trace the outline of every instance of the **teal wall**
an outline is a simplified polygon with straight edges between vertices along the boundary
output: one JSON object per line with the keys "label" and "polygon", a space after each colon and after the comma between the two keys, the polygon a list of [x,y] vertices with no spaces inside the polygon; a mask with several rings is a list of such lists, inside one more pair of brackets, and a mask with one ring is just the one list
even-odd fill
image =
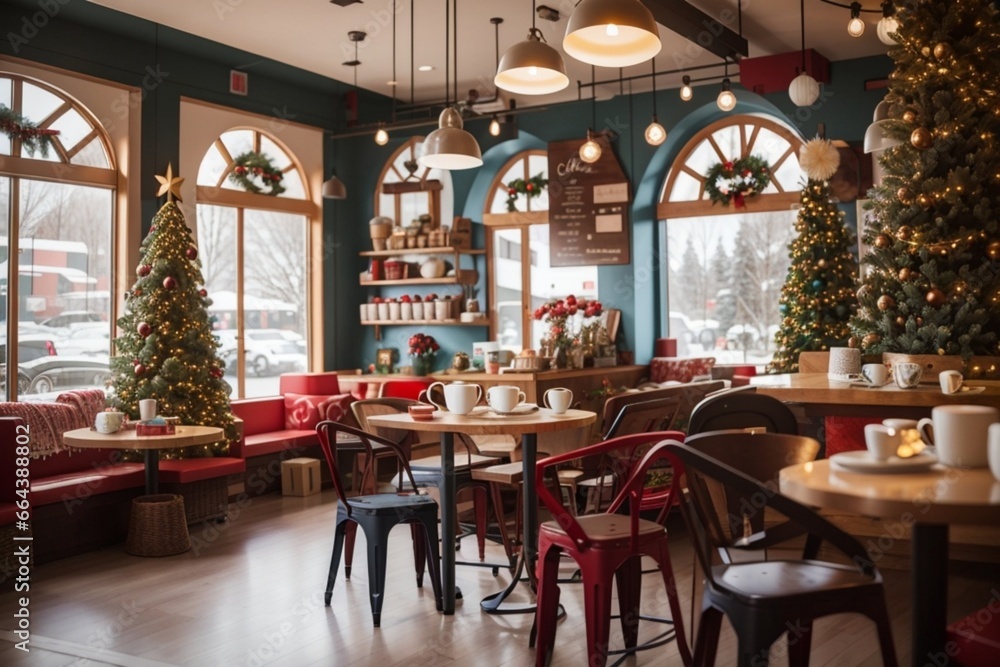
{"label": "teal wall", "polygon": [[[157,210],[155,174],[163,173],[168,162],[178,163],[179,99],[184,96],[265,115],[281,116],[329,130],[343,127],[342,97],[348,85],[85,2],[75,0],[60,6],[60,12],[25,42],[0,39],[0,53],[140,88],[149,66],[168,73],[162,83],[148,90],[142,106],[142,211],[144,230]],[[633,185],[632,265],[600,267],[599,296],[606,306],[622,309],[627,348],[635,350],[638,361],[648,360],[654,339],[663,335],[661,320],[662,289],[660,228],[655,219],[655,200],[673,157],[695,131],[721,113],[714,107],[717,85],[696,87],[693,102],[680,102],[676,89],[658,91],[658,117],[671,136],[657,149],[646,145],[641,135],[652,114],[652,94],[620,95],[596,104],[597,125],[620,135],[612,145]],[[373,194],[382,164],[406,138],[395,135],[387,146],[377,147],[369,137],[331,140],[328,132],[324,141],[326,172],[334,168],[349,190],[347,201],[327,201],[324,208],[325,359],[328,368],[363,367],[374,361],[374,350],[384,346],[397,347],[404,355],[409,328],[386,328],[384,341],[375,342],[371,331],[358,326],[358,307],[370,294],[358,286],[358,275],[368,265],[357,253],[370,247],[366,224],[373,214]],[[885,92],[864,90],[864,81],[884,78],[891,69],[891,60],[882,56],[832,63],[830,83],[813,109],[795,109],[785,92],[758,97],[736,87],[741,109],[782,115],[806,137],[814,136],[818,121],[826,124],[827,136],[860,143],[874,108]],[[467,123],[483,149],[486,164],[480,169],[452,173],[455,195],[454,210],[478,222],[489,180],[509,156],[524,148],[544,146],[546,142],[583,137],[593,121],[589,99],[518,116],[519,140],[502,144],[487,133],[486,122]],[[445,348],[438,365],[443,368],[454,351],[467,349],[486,334],[485,328],[427,327]],[[4,34],[40,9],[35,2],[16,0],[0,6],[0,21]],[[388,117],[388,99],[365,93],[360,101],[363,117]],[[251,73],[248,97],[228,94],[228,75],[235,68]],[[480,300],[484,301],[486,269],[480,257]],[[485,232],[480,224],[474,225],[474,241],[482,248]],[[843,207],[853,222],[853,204]]]}

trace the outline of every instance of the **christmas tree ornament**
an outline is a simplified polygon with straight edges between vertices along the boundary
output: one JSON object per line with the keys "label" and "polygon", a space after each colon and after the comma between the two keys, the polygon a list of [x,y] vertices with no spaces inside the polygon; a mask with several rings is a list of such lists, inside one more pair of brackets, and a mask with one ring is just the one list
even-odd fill
{"label": "christmas tree ornament", "polygon": [[[165,176],[156,175],[155,178],[160,184],[157,194],[157,198],[166,195],[168,204],[175,200],[182,201],[180,189],[185,179],[174,176],[171,163],[168,163],[167,171]],[[150,234],[155,230],[155,225],[150,227]]]}
{"label": "christmas tree ornament", "polygon": [[883,249],[888,247],[891,243],[890,237],[884,234],[879,234],[874,241],[874,245],[878,248]]}
{"label": "christmas tree ornament", "polygon": [[925,57],[925,58],[929,58],[931,55],[932,51],[930,47],[928,46],[923,46],[920,51],[921,55]]}
{"label": "christmas tree ornament", "polygon": [[1000,259],[1000,241],[991,241],[987,246],[987,254],[990,259],[995,260]]}
{"label": "christmas tree ornament", "polygon": [[134,366],[134,373],[137,377],[146,373],[146,366],[140,363]]}
{"label": "christmas tree ornament", "polygon": [[152,327],[148,323],[144,322],[140,322],[137,326],[136,330],[139,335],[144,338],[148,337],[152,332]]}
{"label": "christmas tree ornament", "polygon": [[199,290],[199,295],[203,297],[207,297],[208,293],[206,289],[203,288]]}
{"label": "christmas tree ornament", "polygon": [[919,326],[923,326],[923,318],[918,316],[918,317],[915,318],[916,324]]}
{"label": "christmas tree ornament", "polygon": [[920,150],[927,150],[933,146],[933,135],[927,128],[919,127],[914,130],[911,134],[910,139],[911,144],[916,148]]}
{"label": "christmas tree ornament", "polygon": [[175,278],[171,276],[167,276],[163,281],[163,286],[165,289],[172,290],[177,287],[177,282]]}
{"label": "christmas tree ornament", "polygon": [[185,251],[187,259],[194,261],[198,257],[198,253],[197,248],[193,246],[189,246]]}
{"label": "christmas tree ornament", "polygon": [[857,336],[851,336],[848,340],[848,346],[851,348],[857,348],[861,346],[861,339]]}
{"label": "christmas tree ornament", "polygon": [[863,301],[867,296],[870,290],[868,283],[860,285],[862,286],[857,290],[857,297],[858,301]]}
{"label": "christmas tree ornament", "polygon": [[900,281],[904,282],[908,281],[911,277],[912,273],[910,268],[904,267],[899,270],[898,276]]}
{"label": "christmas tree ornament", "polygon": [[902,225],[896,232],[896,236],[899,240],[904,242],[909,241],[912,235],[912,228],[906,225]]}
{"label": "christmas tree ornament", "polygon": [[826,268],[827,264],[826,260],[822,258],[820,258],[817,262],[817,268],[822,269]]}
{"label": "christmas tree ornament", "polygon": [[936,59],[940,61],[947,59],[952,55],[953,51],[952,46],[944,41],[935,45],[933,49],[933,54]]}
{"label": "christmas tree ornament", "polygon": [[902,203],[907,205],[911,203],[913,199],[913,195],[911,190],[905,186],[901,187],[897,190],[897,197],[900,201]]}
{"label": "christmas tree ornament", "polygon": [[877,306],[882,312],[889,310],[895,306],[895,300],[891,296],[883,294],[878,298],[877,302]]}
{"label": "christmas tree ornament", "polygon": [[898,326],[904,326],[906,322],[905,318],[901,316],[898,316],[895,321]]}
{"label": "christmas tree ornament", "polygon": [[144,277],[150,274],[152,267],[148,265],[141,265],[137,268],[136,272],[139,277]]}
{"label": "christmas tree ornament", "polygon": [[927,195],[922,193],[918,196],[917,201],[920,206],[924,208],[929,208],[932,203],[932,199]]}
{"label": "christmas tree ornament", "polygon": [[840,154],[830,140],[816,138],[806,142],[800,150],[800,165],[810,179],[820,181],[828,180],[836,173],[840,163]]}
{"label": "christmas tree ornament", "polygon": [[944,304],[945,298],[944,293],[940,290],[936,288],[933,288],[926,293],[926,300],[928,304],[934,307],[939,307]]}
{"label": "christmas tree ornament", "polygon": [[881,339],[880,335],[876,333],[868,333],[863,337],[862,342],[862,348],[867,349],[872,347],[878,343]]}
{"label": "christmas tree ornament", "polygon": [[902,118],[904,122],[911,125],[915,123],[917,119],[917,114],[913,110],[909,109],[903,113]]}
{"label": "christmas tree ornament", "polygon": [[140,288],[136,288],[132,293],[134,297],[137,297],[142,296],[143,292],[144,291]]}

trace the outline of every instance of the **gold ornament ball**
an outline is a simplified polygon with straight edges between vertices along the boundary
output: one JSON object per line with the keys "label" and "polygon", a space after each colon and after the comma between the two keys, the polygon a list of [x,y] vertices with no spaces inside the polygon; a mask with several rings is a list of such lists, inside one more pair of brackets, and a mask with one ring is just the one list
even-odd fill
{"label": "gold ornament ball", "polygon": [[925,46],[921,48],[921,54],[925,57],[930,57],[930,56],[932,52],[930,47],[926,46]]}
{"label": "gold ornament ball", "polygon": [[895,322],[899,327],[905,326],[906,321],[904,317],[900,316],[896,318]]}
{"label": "gold ornament ball", "polygon": [[827,263],[825,259],[818,259],[817,264],[818,268],[822,269],[826,267]]}
{"label": "gold ornament ball", "polygon": [[879,334],[874,333],[866,334],[862,340],[862,346],[866,349],[872,347],[880,341],[880,337]]}
{"label": "gold ornament ball", "polygon": [[988,244],[987,249],[987,253],[990,258],[994,260],[1000,259],[1000,241],[993,241]]}
{"label": "gold ornament ball", "polygon": [[877,307],[883,312],[888,310],[895,306],[895,301],[891,296],[883,294],[878,298],[877,303]]}
{"label": "gold ornament ball", "polygon": [[914,130],[911,134],[910,141],[914,147],[921,150],[925,150],[933,146],[933,137],[931,133],[927,128],[919,127]]}
{"label": "gold ornament ball", "polygon": [[910,269],[906,267],[900,269],[898,274],[899,280],[904,282],[910,279],[912,273]]}
{"label": "gold ornament ball", "polygon": [[932,288],[926,295],[926,299],[929,305],[936,307],[940,307],[944,303],[945,297],[942,291],[936,288]]}
{"label": "gold ornament ball", "polygon": [[861,339],[856,336],[851,336],[848,341],[848,347],[853,348],[858,348],[861,344]]}
{"label": "gold ornament ball", "polygon": [[806,301],[806,297],[800,295],[797,299],[797,303],[800,305],[805,305]]}
{"label": "gold ornament ball", "polygon": [[928,195],[924,194],[920,194],[917,199],[917,200],[921,207],[927,208],[931,206],[932,200]]}
{"label": "gold ornament ball", "polygon": [[917,317],[916,319],[916,323],[918,326],[922,326],[923,325],[923,321],[922,317]]}
{"label": "gold ornament ball", "polygon": [[912,124],[916,121],[917,117],[916,113],[912,110],[906,110],[903,114],[902,118],[904,122],[909,123],[907,124]]}
{"label": "gold ornament ball", "polygon": [[953,51],[950,44],[942,42],[935,45],[933,51],[934,56],[939,60],[944,60],[950,57]]}
{"label": "gold ornament ball", "polygon": [[904,204],[908,204],[912,201],[913,195],[910,189],[906,187],[902,187],[897,190],[897,198]]}
{"label": "gold ornament ball", "polygon": [[889,246],[891,242],[890,237],[884,234],[880,234],[875,238],[874,243],[875,246],[881,249],[883,249]]}
{"label": "gold ornament ball", "polygon": [[897,238],[902,241],[909,241],[912,235],[912,228],[906,225],[903,225],[897,230],[896,235]]}

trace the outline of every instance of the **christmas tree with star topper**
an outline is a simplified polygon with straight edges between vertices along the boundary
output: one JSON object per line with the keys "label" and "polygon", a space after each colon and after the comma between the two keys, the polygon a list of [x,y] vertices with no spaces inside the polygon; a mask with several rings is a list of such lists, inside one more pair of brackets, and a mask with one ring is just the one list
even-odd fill
{"label": "christmas tree with star topper", "polygon": [[142,260],[137,269],[137,280],[126,296],[125,311],[117,322],[121,334],[115,340],[117,354],[111,361],[115,393],[111,403],[134,420],[139,418],[138,402],[142,399],[157,399],[159,415],[179,417],[182,424],[214,426],[225,429],[227,440],[207,447],[176,450],[183,456],[226,455],[229,443],[237,437],[229,401],[230,387],[223,378],[224,365],[217,355],[217,340],[213,335],[207,307],[211,303],[204,288],[197,251],[182,213],[173,200],[183,179],[173,177],[169,166],[166,177],[156,176],[162,185],[159,194],[167,193],[168,201],[154,217],[148,234],[141,245]]}
{"label": "christmas tree with star topper", "polygon": [[768,373],[798,372],[799,354],[804,351],[823,351],[846,344],[850,336],[848,323],[856,305],[855,294],[857,280],[856,261],[852,251],[856,240],[844,224],[844,215],[831,200],[829,181],[839,166],[840,158],[836,148],[826,139],[815,139],[806,143],[800,151],[800,163],[808,178],[800,194],[800,206],[796,223],[797,235],[789,246],[791,261],[786,281],[782,288],[779,310],[783,317],[781,325],[775,336],[777,351],[768,367]]}
{"label": "christmas tree with star topper", "polygon": [[862,236],[871,249],[863,259],[866,271],[857,294],[860,306],[852,323],[855,339],[866,354],[896,353],[974,356],[997,354],[1000,328],[1000,158],[1000,96],[996,85],[1000,75],[1000,17],[994,3],[983,0],[932,1],[900,5],[897,45],[889,51],[896,64],[885,100],[889,108],[889,119],[883,122],[883,136],[894,145],[879,157],[885,173],[881,186],[872,190],[872,218]]}

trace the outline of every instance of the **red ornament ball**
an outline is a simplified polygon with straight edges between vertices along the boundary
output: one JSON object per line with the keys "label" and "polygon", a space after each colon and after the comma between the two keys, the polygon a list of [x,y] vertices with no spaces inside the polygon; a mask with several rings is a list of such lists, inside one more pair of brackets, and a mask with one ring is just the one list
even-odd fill
{"label": "red ornament ball", "polygon": [[175,278],[171,276],[167,276],[163,281],[163,288],[170,290],[177,288],[177,282]]}
{"label": "red ornament ball", "polygon": [[198,256],[198,252],[196,247],[190,246],[185,250],[185,254],[188,259],[194,261]]}
{"label": "red ornament ball", "polygon": [[144,322],[140,322],[137,326],[137,333],[144,338],[149,336],[152,332],[152,327],[148,323]]}
{"label": "red ornament ball", "polygon": [[934,307],[940,307],[945,302],[945,297],[942,291],[936,288],[933,288],[927,293],[926,298],[928,304]]}
{"label": "red ornament ball", "polygon": [[141,364],[141,360],[138,358],[134,358],[133,361],[133,365],[135,366]]}
{"label": "red ornament ball", "polygon": [[137,364],[134,368],[135,374],[137,375],[141,375],[145,373],[146,371],[146,367],[142,364]]}
{"label": "red ornament ball", "polygon": [[141,296],[143,292],[141,288],[136,288],[133,292],[133,296],[137,297]]}
{"label": "red ornament ball", "polygon": [[151,265],[140,265],[137,269],[137,276],[144,277],[150,274],[152,268]]}
{"label": "red ornament ball", "polygon": [[514,188],[508,188],[508,194],[512,196],[517,194],[517,190]]}
{"label": "red ornament ball", "polygon": [[215,378],[220,378],[223,376],[223,372],[220,368],[214,367],[210,369],[210,375]]}
{"label": "red ornament ball", "polygon": [[526,191],[530,193],[531,192],[533,192],[535,186],[531,183],[527,183],[525,187]]}
{"label": "red ornament ball", "polygon": [[205,297],[207,297],[207,293],[208,294],[206,289],[203,288],[199,290],[199,292],[200,296]]}

